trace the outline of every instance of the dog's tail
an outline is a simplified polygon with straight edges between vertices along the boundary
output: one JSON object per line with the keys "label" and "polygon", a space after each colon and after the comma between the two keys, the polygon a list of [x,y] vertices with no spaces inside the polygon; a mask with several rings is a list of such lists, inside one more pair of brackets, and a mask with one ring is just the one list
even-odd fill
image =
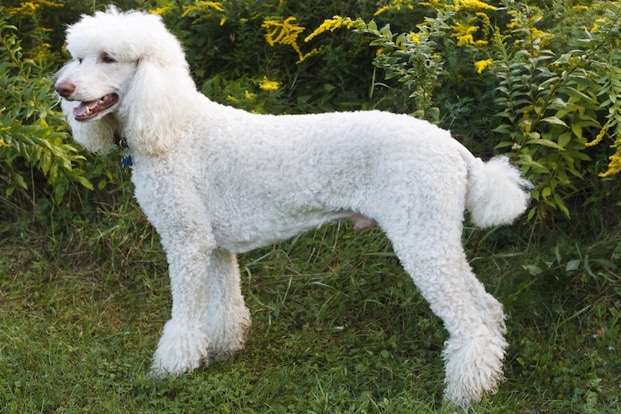
{"label": "dog's tail", "polygon": [[460,153],[468,165],[468,185],[466,197],[466,208],[470,212],[472,221],[479,227],[483,228],[506,224],[510,224],[526,210],[529,203],[532,184],[521,176],[519,169],[511,165],[508,158],[503,156],[494,157],[486,163],[475,157],[464,147],[460,144]]}

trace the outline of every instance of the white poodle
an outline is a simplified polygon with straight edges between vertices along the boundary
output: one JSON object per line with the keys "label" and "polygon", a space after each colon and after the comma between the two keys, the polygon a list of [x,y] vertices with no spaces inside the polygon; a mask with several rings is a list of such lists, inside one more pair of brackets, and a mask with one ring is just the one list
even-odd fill
{"label": "white poodle", "polygon": [[168,31],[158,16],[135,11],[122,13],[113,8],[85,17],[67,29],[67,49],[74,58],[59,71],[55,86],[75,139],[92,152],[105,152],[116,144],[124,147],[131,158],[137,200],[160,236],[168,259],[173,301],[171,318],[166,324],[153,359],[152,374],[159,377],[189,372],[213,358],[224,358],[243,348],[251,320],[240,289],[240,276],[235,254],[280,241],[335,220],[354,219],[358,228],[376,224],[385,232],[403,266],[450,334],[443,353],[446,372],[446,399],[461,408],[479,400],[485,392],[495,392],[502,375],[502,362],[506,346],[503,306],[488,293],[470,270],[461,243],[464,209],[468,210],[474,223],[482,227],[510,223],[527,208],[529,183],[502,156],[484,163],[451,137],[450,133],[424,121],[407,116],[375,111],[292,116],[257,115],[214,103],[196,90],[180,42]]}

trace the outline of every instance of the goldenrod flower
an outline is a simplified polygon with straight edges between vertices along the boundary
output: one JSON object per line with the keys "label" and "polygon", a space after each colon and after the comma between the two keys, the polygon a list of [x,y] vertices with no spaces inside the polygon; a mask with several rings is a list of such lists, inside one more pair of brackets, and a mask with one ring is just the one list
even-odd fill
{"label": "goldenrod flower", "polygon": [[421,34],[412,32],[407,36],[409,40],[416,44],[420,44],[420,35]]}
{"label": "goldenrod flower", "polygon": [[475,66],[478,74],[480,74],[486,69],[491,67],[493,63],[493,59],[487,59],[485,60],[481,60],[474,63]]}
{"label": "goldenrod flower", "polygon": [[266,18],[262,26],[266,31],[265,38],[269,45],[273,46],[277,44],[288,45],[292,47],[295,50],[299,57],[299,61],[302,61],[305,57],[300,48],[297,42],[299,34],[305,30],[305,28],[296,24],[296,17],[290,16],[283,21],[278,18]]}
{"label": "goldenrod flower", "polygon": [[385,12],[391,8],[389,5],[387,5],[378,9],[374,14],[374,16],[377,16]]}
{"label": "goldenrod flower", "polygon": [[272,81],[268,79],[265,75],[259,86],[260,89],[264,91],[269,92],[277,91],[280,87],[280,83],[276,81]]}
{"label": "goldenrod flower", "polygon": [[208,1],[195,1],[195,5],[199,7],[207,8],[211,8],[219,12],[223,12],[225,11],[224,7],[220,2]]}
{"label": "goldenrod flower", "polygon": [[601,27],[600,23],[604,23],[606,22],[606,18],[597,18],[599,19],[595,19],[593,26],[590,31],[593,32],[594,32],[598,31]]}
{"label": "goldenrod flower", "polygon": [[318,35],[327,31],[332,32],[342,27],[351,28],[356,22],[347,17],[345,18],[337,15],[331,19],[327,19],[314,31],[303,40],[306,42],[308,42]]}
{"label": "goldenrod flower", "polygon": [[389,10],[395,10],[399,11],[404,7],[409,10],[413,10],[414,9],[414,5],[412,4],[412,0],[392,0],[390,3],[385,6],[384,6],[377,10],[374,14],[376,16]]}
{"label": "goldenrod flower", "polygon": [[457,46],[471,45],[474,46],[482,46],[487,45],[488,42],[485,40],[474,40],[473,33],[475,33],[479,30],[479,26],[471,26],[466,23],[458,22],[455,26],[451,26],[454,32],[451,36],[457,38]]}
{"label": "goldenrod flower", "polygon": [[488,4],[484,3],[483,1],[477,0],[455,0],[454,3],[456,12],[461,9],[476,10],[490,10],[494,11],[498,9],[497,8]]}
{"label": "goldenrod flower", "polygon": [[534,27],[529,28],[531,35],[532,39],[539,39],[542,46],[550,39],[554,37],[554,34],[548,33]]}
{"label": "goldenrod flower", "polygon": [[149,10],[149,13],[152,14],[162,16],[169,10],[169,7],[160,7],[153,9]]}
{"label": "goldenrod flower", "polygon": [[511,22],[507,23],[506,28],[509,30],[515,29],[519,27],[519,22],[516,20],[512,20]]}
{"label": "goldenrod flower", "polygon": [[491,22],[489,17],[486,13],[482,12],[476,12],[475,15],[476,16],[482,20],[486,26],[491,26]]}
{"label": "goldenrod flower", "polygon": [[418,3],[420,4],[420,5],[429,7],[436,8],[439,6],[439,0],[432,0],[428,1]]}
{"label": "goldenrod flower", "polygon": [[182,14],[182,17],[185,17],[192,13],[196,13],[200,15],[207,14],[213,11],[215,11],[219,13],[223,13],[225,11],[224,7],[220,2],[196,0],[192,6],[187,6]]}
{"label": "goldenrod flower", "polygon": [[605,126],[599,133],[594,140],[586,143],[585,146],[589,147],[594,146],[600,143],[603,139],[607,131],[607,127]]}
{"label": "goldenrod flower", "polygon": [[52,1],[44,0],[31,0],[33,1],[23,2],[17,7],[10,7],[6,9],[10,14],[20,16],[29,16],[33,14],[41,7],[55,7],[57,8],[65,6],[62,4],[56,3]]}
{"label": "goldenrod flower", "polygon": [[608,177],[617,174],[621,173],[621,134],[618,134],[616,143],[613,146],[616,150],[613,155],[609,157],[609,163],[607,171],[598,175],[601,177]]}

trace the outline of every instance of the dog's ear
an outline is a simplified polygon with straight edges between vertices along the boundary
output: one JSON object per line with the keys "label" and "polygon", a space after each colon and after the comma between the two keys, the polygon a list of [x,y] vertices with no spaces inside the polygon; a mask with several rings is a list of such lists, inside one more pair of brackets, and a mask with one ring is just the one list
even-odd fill
{"label": "dog's ear", "polygon": [[74,140],[83,146],[89,151],[95,153],[107,153],[114,146],[115,142],[114,137],[118,130],[118,125],[115,119],[110,116],[105,116],[98,120],[87,122],[82,122],[75,120],[73,113],[73,108],[80,104],[76,101],[68,101],[62,98],[61,106],[71,130],[72,134]]}
{"label": "dog's ear", "polygon": [[156,154],[164,152],[173,146],[180,129],[187,124],[187,119],[191,111],[190,107],[194,98],[192,94],[196,92],[196,88],[187,68],[187,63],[179,64],[167,64],[148,58],[140,60],[134,77],[123,100],[120,110],[126,121],[124,133],[130,150],[150,154]]}

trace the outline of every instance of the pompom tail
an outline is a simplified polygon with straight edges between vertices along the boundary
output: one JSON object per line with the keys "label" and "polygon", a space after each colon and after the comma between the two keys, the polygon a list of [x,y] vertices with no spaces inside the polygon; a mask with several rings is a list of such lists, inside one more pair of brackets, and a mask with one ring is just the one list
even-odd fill
{"label": "pompom tail", "polygon": [[475,225],[482,228],[490,227],[499,225],[510,224],[526,210],[529,203],[532,184],[521,176],[520,171],[515,167],[511,165],[507,156],[496,157],[485,163],[479,159],[474,159],[469,168],[469,177],[466,207],[471,214],[471,218]]}

